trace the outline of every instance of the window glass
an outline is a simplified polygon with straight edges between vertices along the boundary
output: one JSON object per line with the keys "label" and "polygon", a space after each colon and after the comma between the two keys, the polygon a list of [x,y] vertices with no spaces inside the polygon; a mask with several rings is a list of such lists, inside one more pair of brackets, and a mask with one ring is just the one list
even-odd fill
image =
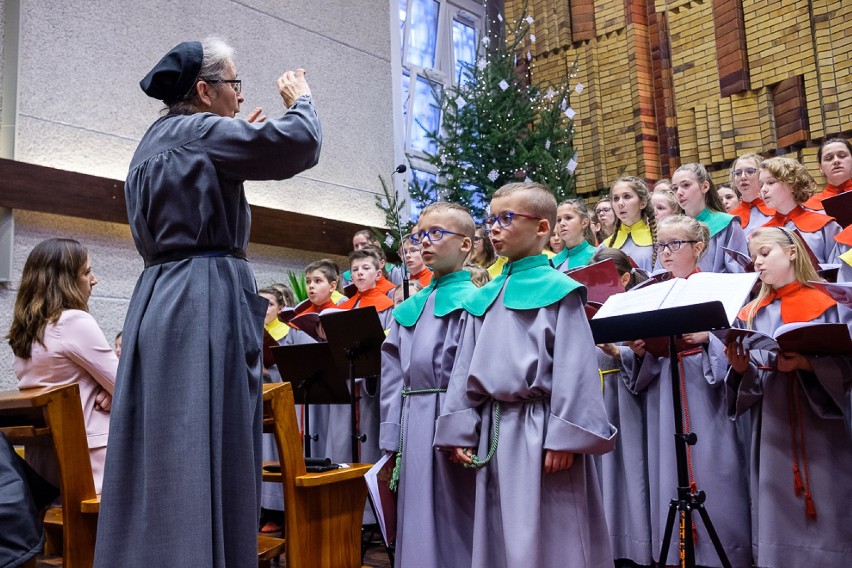
{"label": "window glass", "polygon": [[410,9],[411,10],[407,41],[408,45],[407,54],[407,60],[409,64],[426,69],[431,69],[435,67],[435,63],[438,29],[438,19],[440,8],[440,2],[433,0],[411,0]]}
{"label": "window glass", "polygon": [[410,149],[414,151],[433,153],[437,150],[434,142],[428,139],[427,132],[438,132],[440,125],[440,110],[437,105],[435,90],[440,97],[441,85],[418,76],[416,80],[412,109],[412,121],[409,134]]}
{"label": "window glass", "polygon": [[457,84],[461,83],[462,75],[462,63],[466,63],[472,66],[474,64],[476,52],[476,28],[472,25],[458,19],[454,19],[452,34],[453,45],[455,80]]}

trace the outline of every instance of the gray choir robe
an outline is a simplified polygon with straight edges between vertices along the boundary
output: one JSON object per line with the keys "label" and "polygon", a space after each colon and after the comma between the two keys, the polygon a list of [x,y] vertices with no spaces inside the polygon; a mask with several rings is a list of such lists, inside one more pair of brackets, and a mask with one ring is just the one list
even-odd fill
{"label": "gray choir robe", "polygon": [[[472,317],[462,336],[442,413],[436,424],[435,446],[442,447],[474,447],[479,457],[485,459],[492,437],[494,404],[499,402],[499,440],[492,460],[477,471],[472,559],[471,566],[481,568],[538,567],[612,567],[613,559],[594,459],[585,454],[601,454],[613,450],[617,431],[607,420],[599,383],[595,349],[579,290],[572,291],[555,303],[537,309],[513,310],[504,305],[505,285],[484,317]],[[545,450],[575,451],[573,464],[569,469],[549,474],[543,473]]]}
{"label": "gray choir robe", "polygon": [[647,433],[645,401],[645,393],[635,395],[626,388],[625,377],[632,376],[634,359],[633,353],[628,347],[620,346],[621,359],[614,359],[599,349],[597,356],[608,420],[618,429],[619,435],[614,451],[597,457],[605,512],[615,559],[628,559],[640,565],[648,566],[652,563],[650,505],[647,460]]}
{"label": "gray choir robe", "polygon": [[[743,420],[732,422],[726,418],[724,378],[728,368],[723,344],[711,334],[709,343],[696,354],[683,356],[681,377],[686,386],[689,424],[684,413],[684,430],[696,433],[699,442],[691,448],[692,473],[697,489],[706,493],[705,507],[732,566],[751,566],[750,527],[746,449],[747,425]],[[670,501],[676,497],[678,484],[674,433],[675,427],[673,412],[671,366],[668,356],[658,358],[647,352],[636,366],[636,371],[626,385],[635,393],[646,392],[652,544],[654,559],[658,562]],[[721,564],[699,514],[695,512],[692,517],[698,533],[695,549],[697,565],[717,567]],[[677,516],[668,556],[667,564],[677,564]]]}
{"label": "gray choir robe", "polygon": [[751,211],[750,212],[748,224],[743,228],[744,232],[747,237],[755,230],[763,225],[771,219],[772,215],[766,215],[760,211],[758,207],[747,202],[743,201],[742,206],[750,206]]}
{"label": "gray choir robe", "polygon": [[[760,567],[787,567],[812,566],[839,568],[849,566],[852,558],[852,439],[843,422],[849,420],[849,395],[852,384],[852,363],[848,357],[809,357],[814,373],[803,372],[796,375],[775,371],[775,354],[752,350],[750,366],[742,376],[731,370],[726,378],[728,414],[732,419],[750,413],[752,423],[750,483],[752,506],[752,541],[756,565]],[[794,456],[788,401],[788,382],[794,380],[804,432],[803,446],[797,417],[796,425],[799,466],[804,479],[803,449],[807,457],[807,474],[816,512],[816,519],[807,518],[804,497],[795,495],[793,469]],[[783,323],[780,316],[780,302],[776,300],[758,312],[754,319],[753,329],[771,334]],[[839,316],[833,306],[813,322],[837,322]]]}
{"label": "gray choir robe", "polygon": [[834,238],[842,229],[838,223],[831,221],[822,228],[814,232],[807,232],[797,228],[792,220],[787,222],[783,227],[790,231],[797,230],[814,254],[820,263],[834,263],[838,262],[836,252],[837,243]]}
{"label": "gray choir robe", "polygon": [[123,331],[123,351],[114,394],[94,566],[98,568],[202,565],[210,568],[257,565],[257,528],[261,482],[261,426],[262,412],[261,363],[263,320],[269,302],[256,294],[256,282],[248,261],[234,257],[203,254],[212,249],[245,250],[249,242],[250,212],[242,181],[290,178],[318,163],[322,132],[310,97],[300,97],[284,115],[259,124],[205,113],[164,116],[157,120],[143,137],[132,160],[125,187],[129,223],[138,252],[149,262],[165,252],[186,251],[199,256],[152,265],[142,272],[132,296]]}
{"label": "gray choir robe", "polygon": [[[838,258],[837,262],[841,263],[838,273],[837,282],[852,282],[852,266],[844,260]],[[842,304],[838,304],[838,310],[840,321],[847,324],[852,332],[852,308],[849,307]],[[838,244],[838,257],[850,249],[846,245]]]}
{"label": "gray choir robe", "polygon": [[747,255],[749,254],[745,234],[736,217],[726,227],[711,237],[706,250],[699,259],[698,268],[704,272],[727,273],[739,273],[744,272],[744,268],[733,260],[722,248],[723,247],[739,251]]}
{"label": "gray choir robe", "polygon": [[451,462],[447,453],[432,446],[436,420],[439,416],[444,393],[412,394],[403,399],[402,388],[421,390],[447,388],[467,313],[457,309],[441,318],[435,315],[435,291],[430,294],[419,320],[414,326],[406,327],[395,322],[382,348],[382,415],[380,433],[380,447],[387,452],[397,452],[402,428],[404,433],[398,493],[397,530],[395,565],[399,567],[437,568],[470,566],[476,473]]}
{"label": "gray choir robe", "polygon": [[633,241],[632,236],[628,236],[621,248],[622,251],[629,256],[637,265],[641,269],[649,273],[652,271],[653,266],[652,262],[653,254],[653,246],[642,246],[637,244]]}

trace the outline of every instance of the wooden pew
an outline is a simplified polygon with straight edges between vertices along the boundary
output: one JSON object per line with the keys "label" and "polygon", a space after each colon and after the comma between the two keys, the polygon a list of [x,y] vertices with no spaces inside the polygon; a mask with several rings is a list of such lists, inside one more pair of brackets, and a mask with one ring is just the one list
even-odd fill
{"label": "wooden pew", "polygon": [[[92,568],[100,497],[95,492],[78,386],[74,385],[7,391],[0,391],[0,429],[13,444],[26,444],[41,440],[52,439],[59,465],[62,508],[49,508],[45,515],[44,523],[49,542],[57,543],[56,551],[61,547],[64,568]],[[271,559],[284,554],[285,540],[258,534],[258,568],[268,568]]]}
{"label": "wooden pew", "polygon": [[274,433],[281,461],[281,473],[264,472],[263,481],[279,481],[283,483],[285,510],[286,568],[353,568],[361,566],[361,525],[367,494],[367,487],[363,477],[372,464],[350,464],[350,467],[319,473],[306,473],[302,442],[298,427],[291,383],[274,383],[264,385],[264,430]]}
{"label": "wooden pew", "polygon": [[49,387],[8,391],[0,391],[0,429],[12,443],[25,445],[50,439],[57,455],[59,466],[62,509],[49,509],[45,518],[46,531],[51,542],[60,542],[65,568],[91,567],[93,562],[97,520],[96,516],[82,513],[81,503],[96,498],[78,386],[74,384],[53,388]]}

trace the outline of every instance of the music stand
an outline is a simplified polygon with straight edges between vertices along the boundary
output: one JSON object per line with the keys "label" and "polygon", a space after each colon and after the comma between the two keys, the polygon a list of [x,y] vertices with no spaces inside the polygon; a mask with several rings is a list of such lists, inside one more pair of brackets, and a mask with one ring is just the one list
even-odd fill
{"label": "music stand", "polygon": [[352,463],[359,463],[359,442],[365,442],[367,436],[360,434],[356,418],[356,407],[358,400],[355,394],[355,377],[377,377],[381,371],[381,345],[386,337],[374,306],[325,314],[319,316],[330,347],[331,358],[337,363],[339,369],[349,369],[349,382],[352,394],[351,403]]}
{"label": "music stand", "polygon": [[732,568],[704,505],[706,494],[700,490],[694,492],[690,489],[686,446],[697,444],[697,435],[693,432],[684,432],[681,402],[681,385],[675,340],[677,335],[728,328],[730,324],[722,302],[714,301],[680,307],[659,309],[654,311],[621,315],[589,321],[595,344],[635,340],[650,337],[668,336],[673,398],[673,407],[675,427],[675,444],[678,482],[677,495],[670,503],[658,564],[665,567],[674,524],[676,510],[680,512],[679,546],[681,557],[681,566],[692,568],[696,567],[694,547],[692,511],[698,511],[722,565],[726,568]]}
{"label": "music stand", "polygon": [[272,347],[272,351],[283,380],[292,384],[295,404],[303,404],[305,412],[304,431],[304,451],[306,459],[311,457],[311,441],[316,441],[319,436],[310,434],[310,404],[349,404],[352,398],[345,378],[330,355],[330,346],[326,342]]}

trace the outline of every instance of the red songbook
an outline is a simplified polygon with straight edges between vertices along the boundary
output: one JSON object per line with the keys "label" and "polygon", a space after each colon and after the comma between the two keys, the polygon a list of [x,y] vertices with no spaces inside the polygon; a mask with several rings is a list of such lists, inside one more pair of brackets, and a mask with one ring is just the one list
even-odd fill
{"label": "red songbook", "polygon": [[396,461],[397,454],[386,454],[366,473],[364,478],[367,485],[369,493],[383,537],[387,546],[392,547],[395,543],[397,524],[397,494],[390,489],[390,482]]}
{"label": "red songbook", "polygon": [[567,275],[587,288],[587,301],[600,304],[604,303],[613,294],[625,292],[613,259],[606,260],[567,271]]}
{"label": "red songbook", "polygon": [[845,355],[852,355],[852,342],[847,324],[839,323],[796,322],[780,326],[772,335],[757,331],[737,328],[713,331],[726,345],[735,341],[743,344],[746,349],[763,350],[763,351],[797,353],[808,356]]}

